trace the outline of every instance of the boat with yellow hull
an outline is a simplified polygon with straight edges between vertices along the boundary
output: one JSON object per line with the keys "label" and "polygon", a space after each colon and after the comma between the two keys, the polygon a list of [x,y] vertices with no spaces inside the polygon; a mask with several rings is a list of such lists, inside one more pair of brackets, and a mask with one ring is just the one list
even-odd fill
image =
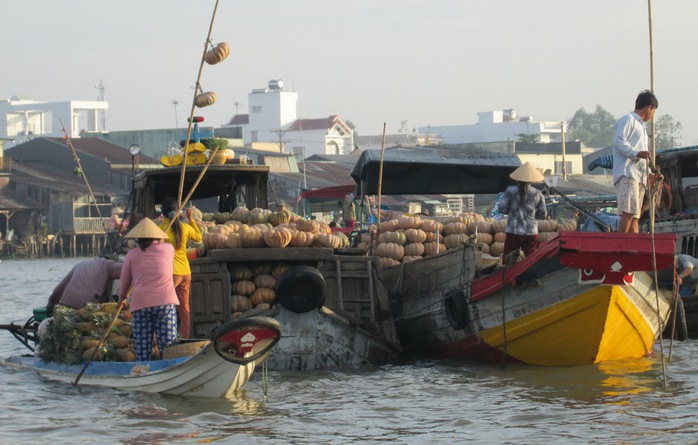
{"label": "boat with yellow hull", "polygon": [[536,252],[522,261],[481,274],[477,267],[477,252],[474,247],[466,245],[435,256],[384,269],[385,282],[391,293],[391,304],[398,334],[405,352],[424,357],[456,359],[474,357],[496,362],[517,361],[536,365],[565,366],[641,357],[651,352],[669,317],[673,300],[672,290],[655,288],[652,271],[655,266],[661,270],[673,265],[675,236],[640,234],[563,232],[539,246]]}

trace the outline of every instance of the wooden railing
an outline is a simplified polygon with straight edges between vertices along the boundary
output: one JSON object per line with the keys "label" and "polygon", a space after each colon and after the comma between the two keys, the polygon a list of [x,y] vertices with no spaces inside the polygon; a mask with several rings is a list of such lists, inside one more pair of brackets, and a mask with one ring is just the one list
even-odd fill
{"label": "wooden railing", "polygon": [[10,172],[11,168],[11,158],[0,157],[0,172]]}
{"label": "wooden railing", "polygon": [[75,217],[73,221],[74,231],[76,233],[104,233],[109,226],[110,218],[79,218]]}

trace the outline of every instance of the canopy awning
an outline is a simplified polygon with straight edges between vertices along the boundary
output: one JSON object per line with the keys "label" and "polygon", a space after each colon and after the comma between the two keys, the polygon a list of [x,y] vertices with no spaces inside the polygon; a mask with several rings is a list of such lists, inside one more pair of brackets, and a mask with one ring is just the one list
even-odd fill
{"label": "canopy awning", "polygon": [[[384,195],[428,194],[473,194],[498,193],[514,182],[508,176],[522,163],[516,154],[477,152],[461,149],[399,148],[384,151],[382,183],[380,192]],[[380,150],[366,150],[362,154],[351,174],[357,185],[357,195],[374,195],[379,194]]]}

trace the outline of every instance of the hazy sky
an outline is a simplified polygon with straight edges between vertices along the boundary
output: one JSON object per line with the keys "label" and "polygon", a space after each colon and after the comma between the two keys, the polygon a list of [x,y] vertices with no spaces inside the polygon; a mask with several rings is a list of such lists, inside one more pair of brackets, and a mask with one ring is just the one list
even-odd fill
{"label": "hazy sky", "polygon": [[[478,112],[511,108],[536,120],[567,120],[581,107],[592,112],[598,104],[617,117],[632,110],[636,93],[650,86],[648,2],[644,0],[350,0],[341,2],[325,0],[220,0],[211,40],[229,42],[232,49],[227,61],[214,66],[204,65],[201,86],[218,94],[218,103],[199,112],[210,126],[220,126],[234,115],[237,100],[239,113],[247,113],[248,94],[252,89],[265,87],[270,79],[283,79],[287,90],[299,92],[299,117],[318,118],[336,114],[354,123],[360,135],[380,134],[386,121],[388,133],[395,133],[403,120],[409,128],[430,125],[475,124]],[[0,0],[2,23],[0,100],[19,95],[42,101],[98,100],[97,84],[103,80],[109,105],[106,120],[108,131],[182,127],[190,113],[196,79],[215,0]],[[683,124],[682,145],[698,145],[698,125],[691,109],[698,100],[698,25],[698,0],[653,1],[655,88],[660,104],[656,117],[666,113]]]}

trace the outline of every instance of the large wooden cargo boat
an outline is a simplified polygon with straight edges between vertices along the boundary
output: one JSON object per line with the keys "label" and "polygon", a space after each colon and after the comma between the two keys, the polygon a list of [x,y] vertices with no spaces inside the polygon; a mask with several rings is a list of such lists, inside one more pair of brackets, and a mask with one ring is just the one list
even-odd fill
{"label": "large wooden cargo boat", "polygon": [[[673,299],[671,290],[657,289],[652,279],[652,270],[673,266],[675,235],[562,232],[549,238],[533,255],[511,265],[485,269],[477,266],[480,253],[475,245],[467,244],[410,262],[383,268],[382,272],[390,298],[396,329],[405,353],[415,356],[458,359],[480,357],[497,361],[512,360],[541,365],[572,365],[643,356],[651,351],[667,320]],[[417,157],[405,149],[380,159],[377,153],[364,152],[352,175],[361,193],[374,194],[380,192],[377,170],[383,168],[384,193],[401,194],[437,193],[489,193],[504,190],[509,173],[519,165],[518,158],[488,154],[481,155],[423,150]],[[411,181],[407,174],[417,174]]]}
{"label": "large wooden cargo boat", "polygon": [[[214,327],[232,320],[231,296],[232,271],[238,265],[282,265],[301,270],[301,276],[292,283],[287,282],[283,291],[276,290],[279,297],[285,293],[287,298],[278,298],[278,304],[268,312],[250,311],[256,315],[269,315],[280,321],[283,334],[279,343],[269,355],[269,369],[288,370],[316,369],[340,365],[396,363],[401,359],[401,348],[395,332],[386,291],[379,279],[378,258],[366,256],[356,249],[336,249],[317,247],[289,248],[266,248],[219,249],[208,250],[203,257],[189,259],[192,270],[191,298],[191,332],[194,337],[206,338]],[[240,205],[249,208],[267,208],[268,166],[224,164],[209,167],[190,199],[201,210],[211,212],[231,212]],[[133,214],[155,218],[157,205],[167,196],[176,196],[181,174],[181,168],[166,168],[139,173],[135,179]],[[187,166],[183,189],[185,194],[193,187],[204,166]]]}

